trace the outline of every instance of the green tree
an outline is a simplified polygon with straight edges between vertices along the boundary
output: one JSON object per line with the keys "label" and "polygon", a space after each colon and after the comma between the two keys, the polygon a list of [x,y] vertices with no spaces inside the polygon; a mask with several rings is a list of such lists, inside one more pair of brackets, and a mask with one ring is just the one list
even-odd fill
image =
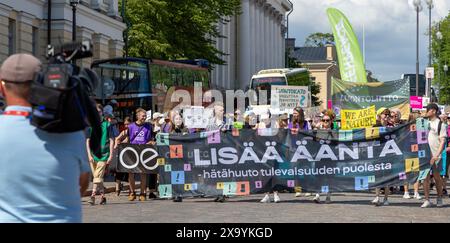
{"label": "green tree", "polygon": [[226,38],[220,35],[217,29],[217,23],[227,23],[229,18],[239,13],[240,5],[240,0],[229,0],[225,1],[219,0],[126,0],[126,18],[130,25],[128,34],[129,56],[164,59],[172,60],[175,59],[192,59],[199,58],[206,59],[213,64],[225,64],[220,56],[225,54],[215,48],[215,38]]}
{"label": "green tree", "polygon": [[[432,30],[432,44],[433,64],[435,71],[435,75],[433,84],[438,86],[439,93],[438,97],[439,99],[439,103],[444,104],[450,104],[450,72],[444,72],[444,65],[450,66],[450,12],[445,18],[438,22],[433,25]],[[440,32],[442,38],[438,38],[438,32]]]}
{"label": "green tree", "polygon": [[326,45],[326,44],[330,44],[334,43],[334,38],[333,34],[329,33],[323,33],[317,32],[312,34],[311,34],[306,38],[305,43],[304,45],[307,47],[322,47]]}

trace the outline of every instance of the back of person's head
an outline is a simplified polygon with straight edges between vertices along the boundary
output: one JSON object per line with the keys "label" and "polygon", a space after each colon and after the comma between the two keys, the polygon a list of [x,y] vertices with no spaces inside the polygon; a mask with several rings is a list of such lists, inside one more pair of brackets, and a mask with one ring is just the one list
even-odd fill
{"label": "back of person's head", "polygon": [[7,58],[3,63],[0,68],[0,78],[2,87],[5,87],[5,92],[13,95],[18,98],[28,99],[30,90],[31,81],[33,81],[38,73],[41,69],[41,63],[38,59],[31,55],[27,54],[14,54]]}

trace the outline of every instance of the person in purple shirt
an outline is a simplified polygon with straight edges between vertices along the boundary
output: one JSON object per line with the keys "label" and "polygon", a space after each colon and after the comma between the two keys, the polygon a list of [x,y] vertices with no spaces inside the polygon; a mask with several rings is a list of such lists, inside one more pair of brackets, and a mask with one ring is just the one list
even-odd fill
{"label": "person in purple shirt", "polygon": [[[139,108],[136,111],[136,121],[128,126],[128,139],[127,139],[130,144],[147,144],[154,145],[155,143],[152,137],[152,128],[151,124],[145,122],[147,117],[145,109]],[[146,186],[147,176],[145,173],[141,173],[140,183],[140,187],[141,191],[140,192],[139,201],[146,201]],[[136,199],[135,184],[135,179],[133,173],[129,173],[129,182],[130,190],[129,201],[133,201]]]}
{"label": "person in purple shirt", "polygon": [[305,120],[305,117],[303,109],[300,107],[296,107],[295,109],[294,107],[292,121],[288,123],[288,129],[293,130],[311,130],[311,126],[308,121]]}

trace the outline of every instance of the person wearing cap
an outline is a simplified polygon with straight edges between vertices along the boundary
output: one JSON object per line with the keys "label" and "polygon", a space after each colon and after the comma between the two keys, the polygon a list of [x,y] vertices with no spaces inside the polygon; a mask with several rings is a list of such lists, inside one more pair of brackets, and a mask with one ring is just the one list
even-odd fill
{"label": "person wearing cap", "polygon": [[[426,108],[426,115],[429,120],[428,125],[429,123],[428,142],[432,155],[432,157],[430,161],[432,172],[431,172],[435,181],[438,196],[436,202],[436,207],[442,207],[443,205],[442,196],[443,198],[443,183],[438,166],[441,161],[441,156],[444,149],[445,142],[447,135],[446,131],[447,129],[446,125],[440,121],[438,117],[439,113],[439,107],[434,103],[429,103]],[[425,200],[421,207],[426,208],[431,207],[432,205],[429,199],[430,189],[430,174],[428,174],[425,179],[423,184],[424,186],[424,194]]]}
{"label": "person wearing cap", "polygon": [[31,83],[41,69],[41,62],[33,56],[28,54],[15,54],[7,58],[0,67],[0,93],[5,99],[7,106],[4,113],[0,117],[0,155],[1,153],[0,165],[2,169],[0,173],[0,222],[82,222],[81,197],[87,189],[89,182],[89,168],[85,146],[85,135],[83,131],[59,134],[46,132],[35,127],[30,124],[30,116],[32,109],[29,99]]}
{"label": "person wearing cap", "polygon": [[161,131],[161,127],[164,123],[164,115],[162,113],[156,112],[152,115],[152,120],[151,122],[153,126],[153,133],[156,134]]}

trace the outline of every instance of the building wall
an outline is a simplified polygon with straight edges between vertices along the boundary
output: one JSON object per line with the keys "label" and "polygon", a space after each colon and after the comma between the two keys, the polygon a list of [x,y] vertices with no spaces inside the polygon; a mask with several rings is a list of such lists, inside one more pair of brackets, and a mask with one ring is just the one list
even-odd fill
{"label": "building wall", "polygon": [[223,24],[218,24],[218,29],[221,35],[227,38],[218,39],[215,47],[227,54],[222,58],[226,61],[226,65],[217,65],[212,72],[212,82],[215,87],[227,89],[244,89],[249,83],[252,75],[258,71],[264,69],[285,67],[284,48],[284,37],[286,32],[285,21],[285,15],[290,10],[290,6],[287,0],[242,0],[242,4],[241,15],[233,17],[229,23]]}
{"label": "building wall", "polygon": [[[10,25],[10,20],[15,21],[15,31],[14,35],[15,43],[14,53],[22,52],[35,54],[41,61],[46,62],[45,56],[47,52],[47,0],[23,0],[19,1],[11,0],[2,0],[0,4],[0,63],[8,57],[9,53],[9,48],[10,42],[8,38]],[[100,0],[94,1],[82,0],[77,7],[77,33],[76,35],[77,41],[88,40],[93,41],[94,51],[94,57],[81,60],[77,63],[86,67],[90,66],[91,62],[96,59],[122,56],[123,50],[123,42],[122,33],[126,26],[118,15],[118,0]],[[72,9],[67,0],[52,0],[52,13],[51,36],[50,44],[54,45],[72,41]]]}

